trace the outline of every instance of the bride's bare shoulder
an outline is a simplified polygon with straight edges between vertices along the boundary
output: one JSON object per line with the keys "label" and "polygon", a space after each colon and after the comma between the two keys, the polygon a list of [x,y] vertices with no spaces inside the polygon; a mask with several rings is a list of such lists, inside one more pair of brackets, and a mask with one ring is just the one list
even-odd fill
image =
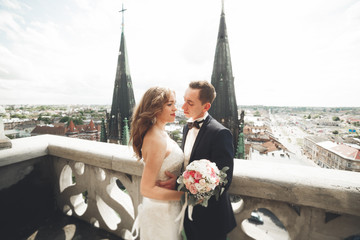
{"label": "bride's bare shoulder", "polygon": [[152,128],[145,134],[143,144],[143,150],[144,148],[147,149],[166,149],[167,141],[166,135],[165,137],[161,132],[156,129]]}

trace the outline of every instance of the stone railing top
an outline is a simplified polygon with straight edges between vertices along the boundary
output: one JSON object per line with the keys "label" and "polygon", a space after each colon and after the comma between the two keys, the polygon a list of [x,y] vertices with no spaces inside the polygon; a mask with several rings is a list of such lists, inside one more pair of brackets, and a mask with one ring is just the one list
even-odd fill
{"label": "stone railing top", "polygon": [[79,139],[52,135],[42,135],[26,138],[21,138],[12,140],[13,147],[10,149],[0,150],[0,167],[43,156],[50,155],[64,158],[76,161],[80,161],[95,166],[112,170],[119,171],[140,176],[142,173],[142,168],[143,164],[134,158],[134,154],[131,147],[122,145],[105,143]]}
{"label": "stone railing top", "polygon": [[0,167],[20,162],[39,157],[43,156],[48,155],[48,144],[50,139],[50,135],[43,135],[43,136],[27,138],[22,138],[11,140],[12,144],[12,148],[0,150]]}
{"label": "stone railing top", "polygon": [[234,174],[230,192],[234,194],[287,202],[293,204],[316,207],[337,213],[345,213],[360,216],[360,173],[354,172],[305,166],[273,163],[248,161],[235,159]]}
{"label": "stone railing top", "polygon": [[[337,213],[345,213],[360,216],[360,173],[303,166],[261,162],[235,159],[234,174],[230,192],[234,194],[278,201],[287,202],[292,204],[316,207]],[[32,137],[12,140],[13,148],[0,151],[0,167],[43,156],[49,155],[86,163],[95,166],[112,170],[140,176],[143,168],[143,164],[135,159],[131,147],[113,144],[50,135]]]}

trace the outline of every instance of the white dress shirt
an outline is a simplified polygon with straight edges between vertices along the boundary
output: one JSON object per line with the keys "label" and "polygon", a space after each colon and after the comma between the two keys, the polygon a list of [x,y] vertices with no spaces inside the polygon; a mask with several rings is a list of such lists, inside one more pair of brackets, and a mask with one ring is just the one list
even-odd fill
{"label": "white dress shirt", "polygon": [[[185,140],[184,151],[184,170],[189,163],[190,158],[194,143],[195,143],[195,141],[200,129],[193,127],[193,128],[189,130]],[[188,121],[188,122],[199,121],[205,120],[208,115],[208,112],[205,112],[204,116],[200,118],[193,120],[191,117]],[[200,128],[202,127],[203,123],[200,123]]]}

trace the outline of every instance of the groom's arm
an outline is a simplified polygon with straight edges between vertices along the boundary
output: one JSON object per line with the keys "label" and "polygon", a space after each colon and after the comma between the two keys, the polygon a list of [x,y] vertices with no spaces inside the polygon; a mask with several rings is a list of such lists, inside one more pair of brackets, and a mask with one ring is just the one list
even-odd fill
{"label": "groom's arm", "polygon": [[227,177],[228,182],[225,188],[228,189],[232,180],[233,173],[234,157],[234,151],[232,134],[231,133],[228,129],[224,128],[219,131],[214,137],[214,139],[211,148],[211,161],[215,162],[220,171],[225,166],[229,167],[230,168],[226,171]]}
{"label": "groom's arm", "polygon": [[157,181],[157,185],[160,187],[166,188],[172,190],[178,190],[174,188],[176,188],[176,186],[177,176],[176,176],[170,172],[169,171],[165,171],[166,176],[170,177],[169,178],[168,180],[162,181]]}

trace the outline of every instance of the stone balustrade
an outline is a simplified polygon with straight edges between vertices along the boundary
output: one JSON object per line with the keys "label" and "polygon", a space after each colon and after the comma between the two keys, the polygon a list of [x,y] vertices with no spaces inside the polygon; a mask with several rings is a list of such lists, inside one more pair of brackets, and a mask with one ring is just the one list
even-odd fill
{"label": "stone balustrade", "polygon": [[[360,236],[360,174],[354,172],[290,165],[249,161],[235,159],[234,174],[230,192],[234,197],[233,207],[238,225],[229,235],[230,239],[347,239],[352,239],[352,236]],[[34,137],[12,140],[12,148],[0,151],[0,191],[14,185],[32,171],[35,163],[46,162],[46,169],[52,177],[53,194],[58,208],[66,214],[83,220],[95,226],[120,236],[125,239],[129,238],[130,233],[141,197],[139,187],[143,165],[133,157],[131,147],[49,135]],[[271,232],[262,231],[260,225],[250,224],[248,220],[252,211],[264,209],[278,222],[277,231]]]}

